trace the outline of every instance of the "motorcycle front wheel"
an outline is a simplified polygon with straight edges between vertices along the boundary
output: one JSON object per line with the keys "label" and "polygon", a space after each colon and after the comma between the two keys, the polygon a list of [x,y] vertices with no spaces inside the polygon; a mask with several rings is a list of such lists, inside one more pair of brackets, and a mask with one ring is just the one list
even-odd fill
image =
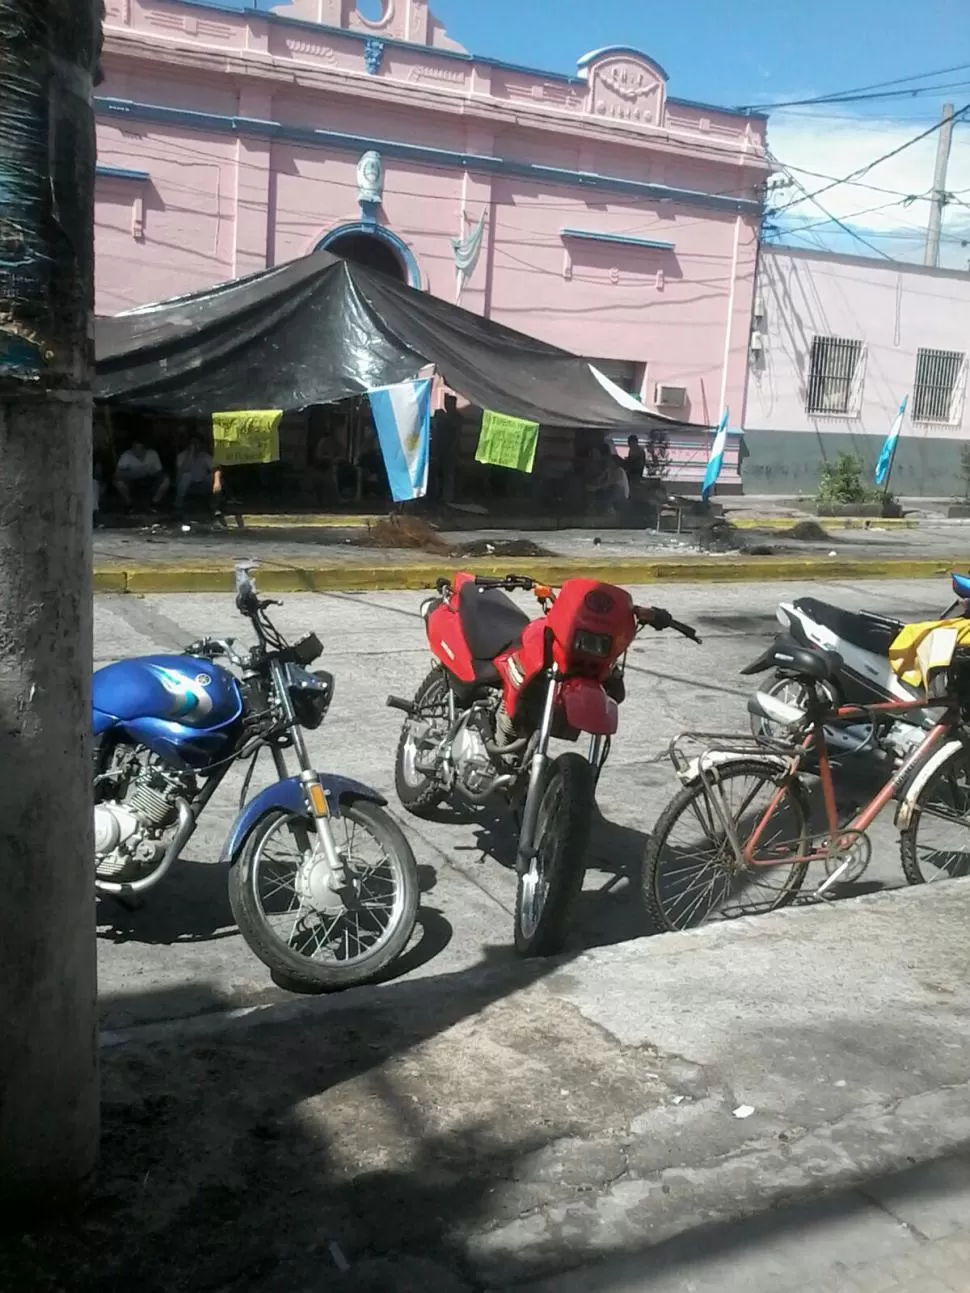
{"label": "motorcycle front wheel", "polygon": [[518,877],[515,912],[515,949],[523,957],[555,955],[563,949],[571,927],[576,904],[582,889],[595,802],[595,772],[587,760],[577,753],[570,752],[559,756],[550,766],[542,791],[533,846],[534,852],[528,871]]}
{"label": "motorcycle front wheel", "polygon": [[314,823],[305,816],[279,811],[266,814],[251,831],[229,873],[229,896],[233,915],[248,946],[284,987],[297,991],[324,993],[371,982],[407,948],[417,921],[419,883],[416,862],[406,838],[388,814],[376,804],[358,801],[341,805],[340,816],[330,818],[335,842],[346,868],[347,886],[325,910],[315,905],[311,870],[318,852]]}

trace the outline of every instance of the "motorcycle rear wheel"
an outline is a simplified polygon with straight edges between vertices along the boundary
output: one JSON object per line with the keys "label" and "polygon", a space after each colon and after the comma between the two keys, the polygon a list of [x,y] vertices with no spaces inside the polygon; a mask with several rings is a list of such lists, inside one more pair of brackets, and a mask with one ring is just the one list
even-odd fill
{"label": "motorcycle rear wheel", "polygon": [[432,813],[445,797],[445,790],[437,776],[418,769],[415,765],[418,749],[418,737],[415,730],[419,724],[426,729],[441,730],[442,737],[446,734],[448,683],[444,670],[436,665],[421,683],[414,697],[413,706],[422,712],[420,718],[408,716],[404,721],[395,761],[395,787],[398,798],[404,808],[414,816],[425,817]]}
{"label": "motorcycle rear wheel", "polygon": [[[406,949],[416,925],[419,899],[419,880],[415,858],[408,842],[389,814],[373,803],[358,801],[341,805],[340,817],[331,818],[337,849],[343,856],[356,894],[343,914],[325,913],[305,906],[297,887],[298,862],[291,861],[295,882],[287,886],[282,872],[287,864],[270,853],[286,830],[295,842],[297,856],[315,848],[314,829],[309,819],[278,810],[268,813],[252,828],[229,875],[229,898],[233,915],[247,945],[283,986],[295,991],[322,993],[341,990],[372,981]],[[380,855],[376,863],[368,866],[358,855],[363,851],[363,836],[377,845]],[[377,909],[389,908],[386,926],[381,928]],[[270,893],[261,891],[262,878],[276,884]],[[284,896],[268,910],[268,902],[279,894]],[[363,939],[374,932],[373,940],[365,948]],[[318,959],[318,953],[333,954],[330,960]],[[346,953],[340,956],[341,941]]]}
{"label": "motorcycle rear wheel", "polygon": [[575,908],[584,882],[589,841],[595,805],[595,772],[587,760],[577,753],[569,752],[558,757],[550,766],[541,796],[534,843],[535,854],[527,872],[518,877],[514,933],[516,953],[524,957],[553,956],[563,949],[572,925]]}

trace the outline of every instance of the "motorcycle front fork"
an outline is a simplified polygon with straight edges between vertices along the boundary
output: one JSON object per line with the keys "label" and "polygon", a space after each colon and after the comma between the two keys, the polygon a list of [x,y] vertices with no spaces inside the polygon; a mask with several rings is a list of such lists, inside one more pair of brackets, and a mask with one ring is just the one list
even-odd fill
{"label": "motorcycle front fork", "polygon": [[[327,887],[337,895],[345,888],[347,882],[346,865],[337,848],[331,824],[330,812],[325,792],[318,773],[312,766],[302,727],[298,723],[289,693],[283,668],[277,664],[274,668],[274,684],[288,727],[300,768],[299,779],[303,789],[309,815],[312,819],[320,850],[328,868]],[[277,771],[282,780],[288,776],[283,752],[274,746],[273,755]]]}
{"label": "motorcycle front fork", "polygon": [[529,784],[523,809],[516,860],[516,869],[520,875],[528,872],[535,855],[535,836],[548,759],[548,749],[551,736],[556,698],[559,684],[557,672],[554,668],[549,679],[537,741],[530,768]]}

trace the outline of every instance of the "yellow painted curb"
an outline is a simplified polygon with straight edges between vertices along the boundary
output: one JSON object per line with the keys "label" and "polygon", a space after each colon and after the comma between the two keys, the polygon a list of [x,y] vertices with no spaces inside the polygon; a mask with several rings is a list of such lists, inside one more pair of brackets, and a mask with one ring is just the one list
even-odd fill
{"label": "yellow painted curb", "polygon": [[[558,585],[572,577],[590,578],[620,585],[634,585],[661,582],[760,582],[768,580],[810,581],[821,579],[941,578],[970,565],[970,555],[949,558],[847,559],[821,557],[691,557],[662,560],[583,560],[562,558],[512,559],[502,562],[472,560],[457,564],[453,559],[386,565],[316,563],[297,565],[274,562],[260,563],[258,576],[259,588],[268,593],[398,590],[419,590],[433,587],[439,576],[450,576],[458,569],[470,569],[481,575],[499,576],[512,572],[529,574],[542,581]],[[143,566],[97,568],[94,591],[142,594],[181,593],[230,593],[233,585],[233,569],[228,566]]]}
{"label": "yellow painted curb", "polygon": [[124,569],[112,568],[102,568],[94,571],[93,578],[93,591],[98,594],[123,594],[127,592],[127,574]]}
{"label": "yellow painted curb", "polygon": [[[243,528],[254,529],[365,529],[381,520],[387,518],[377,515],[354,514],[345,516],[330,514],[290,515],[260,514],[242,514]],[[231,516],[227,520],[230,529],[234,528]]]}
{"label": "yellow painted curb", "polygon": [[918,519],[900,518],[828,517],[805,514],[795,517],[747,517],[733,518],[727,513],[724,519],[739,530],[766,530],[770,531],[787,530],[805,521],[814,521],[825,530],[834,531],[877,529],[919,529]]}

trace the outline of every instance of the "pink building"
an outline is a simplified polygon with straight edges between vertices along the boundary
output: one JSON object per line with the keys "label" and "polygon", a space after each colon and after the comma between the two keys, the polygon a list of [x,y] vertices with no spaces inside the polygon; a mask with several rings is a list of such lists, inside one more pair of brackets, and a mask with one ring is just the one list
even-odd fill
{"label": "pink building", "polygon": [[742,469],[747,493],[809,493],[815,490],[823,462],[847,451],[863,458],[869,477],[904,396],[908,401],[890,484],[897,494],[951,497],[970,488],[963,466],[963,451],[970,438],[970,416],[966,395],[970,341],[970,275],[964,272],[781,246],[765,246],[762,251],[750,346],[750,376],[744,428],[748,454]]}
{"label": "pink building", "polygon": [[[97,193],[98,311],[107,315],[287,261],[321,246],[399,275],[404,281],[594,360],[608,375],[660,412],[710,425],[727,404],[741,421],[763,183],[767,173],[764,118],[669,97],[666,72],[646,55],[620,46],[588,53],[570,76],[477,59],[450,39],[423,0],[386,0],[379,21],[365,20],[351,0],[289,0],[266,12],[217,0],[107,0],[104,83],[97,99],[99,150]],[[701,476],[707,436],[675,438],[674,455],[682,479]],[[736,446],[727,461],[725,483],[736,477]]]}

